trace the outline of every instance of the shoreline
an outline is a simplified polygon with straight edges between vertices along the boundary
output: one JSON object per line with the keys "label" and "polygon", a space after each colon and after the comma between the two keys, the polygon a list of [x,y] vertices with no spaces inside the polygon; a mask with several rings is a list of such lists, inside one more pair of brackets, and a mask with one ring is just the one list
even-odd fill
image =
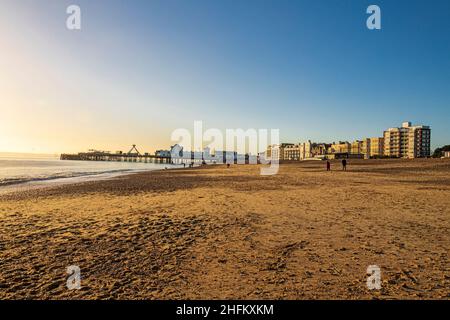
{"label": "shoreline", "polygon": [[78,184],[86,182],[107,180],[108,179],[113,179],[117,177],[142,173],[143,172],[147,172],[163,170],[175,170],[179,168],[172,165],[172,167],[155,169],[131,169],[115,170],[85,174],[81,174],[77,176],[63,177],[36,178],[29,181],[11,182],[13,183],[0,184],[0,195],[31,190],[38,189],[42,189],[56,187],[69,184]]}
{"label": "shoreline", "polygon": [[[92,181],[0,196],[0,262],[0,298],[5,299],[403,299],[450,299],[450,274],[448,252],[450,245],[450,160],[410,160],[350,160],[347,173],[340,170],[339,162],[332,162],[332,172],[326,172],[322,162],[280,164],[280,172],[274,176],[259,176],[259,165],[221,165],[135,173],[100,181]],[[368,290],[366,286],[368,265],[379,265],[382,271],[382,290]],[[68,290],[66,268],[72,265],[80,266],[82,281],[80,290]]]}
{"label": "shoreline", "polygon": [[[92,182],[108,180],[126,176],[144,173],[169,170],[190,169],[187,167],[181,167],[181,165],[167,165],[172,167],[153,169],[128,169],[94,173],[87,174],[78,176],[68,177],[45,178],[8,184],[0,185],[0,196],[18,192],[23,192],[41,189],[56,188],[60,186],[82,184],[86,182]],[[447,159],[400,159],[395,158],[391,159],[372,159],[368,160],[364,159],[353,159],[349,161],[357,162],[360,165],[364,165],[364,162],[368,161],[374,163],[391,163],[389,164],[417,161],[447,161]],[[279,166],[290,165],[306,165],[311,164],[315,165],[324,163],[323,161],[313,160],[307,160],[303,161],[281,161]],[[330,160],[336,168],[340,166],[340,160]],[[224,166],[224,164],[209,164],[205,167],[214,166]],[[250,166],[264,166],[260,164],[250,164]],[[195,165],[192,169],[203,167],[200,165]],[[249,164],[239,164],[240,167],[242,165],[249,166]],[[238,164],[233,164],[233,166],[237,166]]]}

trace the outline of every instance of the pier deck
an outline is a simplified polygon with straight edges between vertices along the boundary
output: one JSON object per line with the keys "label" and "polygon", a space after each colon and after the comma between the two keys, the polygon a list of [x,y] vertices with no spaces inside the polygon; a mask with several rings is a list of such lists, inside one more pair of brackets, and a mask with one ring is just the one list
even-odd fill
{"label": "pier deck", "polygon": [[171,157],[159,156],[147,154],[117,154],[113,153],[93,152],[85,152],[87,153],[69,154],[61,154],[60,159],[63,160],[68,160],[91,161],[105,161],[128,162],[132,162],[155,163],[172,163]]}

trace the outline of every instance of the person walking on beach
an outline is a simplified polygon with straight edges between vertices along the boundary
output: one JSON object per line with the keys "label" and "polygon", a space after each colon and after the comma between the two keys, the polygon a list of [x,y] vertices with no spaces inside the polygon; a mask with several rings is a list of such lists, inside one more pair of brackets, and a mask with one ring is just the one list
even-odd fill
{"label": "person walking on beach", "polygon": [[345,171],[346,171],[347,164],[347,160],[345,159],[343,159],[342,162],[342,170]]}
{"label": "person walking on beach", "polygon": [[331,165],[329,160],[328,159],[326,165],[327,171],[331,171]]}

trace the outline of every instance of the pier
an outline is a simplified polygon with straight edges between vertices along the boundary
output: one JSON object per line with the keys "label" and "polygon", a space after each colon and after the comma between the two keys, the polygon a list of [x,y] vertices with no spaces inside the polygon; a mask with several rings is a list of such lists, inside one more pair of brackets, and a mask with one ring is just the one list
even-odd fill
{"label": "pier", "polygon": [[61,154],[60,159],[63,160],[94,161],[104,161],[127,162],[156,163],[167,164],[172,163],[170,155],[152,155],[148,153],[141,154],[137,149],[135,144],[133,146],[129,152],[125,153],[118,151],[116,153],[112,153],[108,151],[89,150],[88,152],[82,152],[75,154]]}
{"label": "pier", "polygon": [[85,152],[87,153],[69,154],[61,154],[60,159],[63,160],[68,160],[91,161],[105,161],[128,162],[132,162],[155,163],[171,163],[171,157],[164,157],[146,154],[142,155],[135,155],[119,154],[99,152]]}
{"label": "pier", "polygon": [[[131,149],[126,153],[119,151],[112,153],[108,151],[101,151],[92,149],[87,152],[82,152],[75,154],[61,154],[60,159],[65,160],[92,161],[104,161],[127,162],[153,163],[164,164],[214,164],[227,163],[238,164],[260,163],[259,158],[254,156],[252,160],[248,154],[243,155],[239,155],[235,152],[219,151],[212,155],[209,154],[209,150],[206,152],[201,152],[183,151],[182,146],[174,152],[176,145],[171,147],[171,150],[157,150],[154,155],[147,153],[142,154],[137,150],[136,145],[133,145]],[[172,151],[179,156],[173,158],[171,157]]]}

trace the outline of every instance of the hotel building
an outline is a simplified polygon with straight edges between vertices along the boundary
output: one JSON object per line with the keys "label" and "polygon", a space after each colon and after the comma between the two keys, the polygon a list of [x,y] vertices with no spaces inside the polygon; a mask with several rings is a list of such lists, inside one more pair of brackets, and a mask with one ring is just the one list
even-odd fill
{"label": "hotel building", "polygon": [[290,144],[286,144],[283,148],[283,159],[286,160],[300,160],[300,150],[299,145]]}

